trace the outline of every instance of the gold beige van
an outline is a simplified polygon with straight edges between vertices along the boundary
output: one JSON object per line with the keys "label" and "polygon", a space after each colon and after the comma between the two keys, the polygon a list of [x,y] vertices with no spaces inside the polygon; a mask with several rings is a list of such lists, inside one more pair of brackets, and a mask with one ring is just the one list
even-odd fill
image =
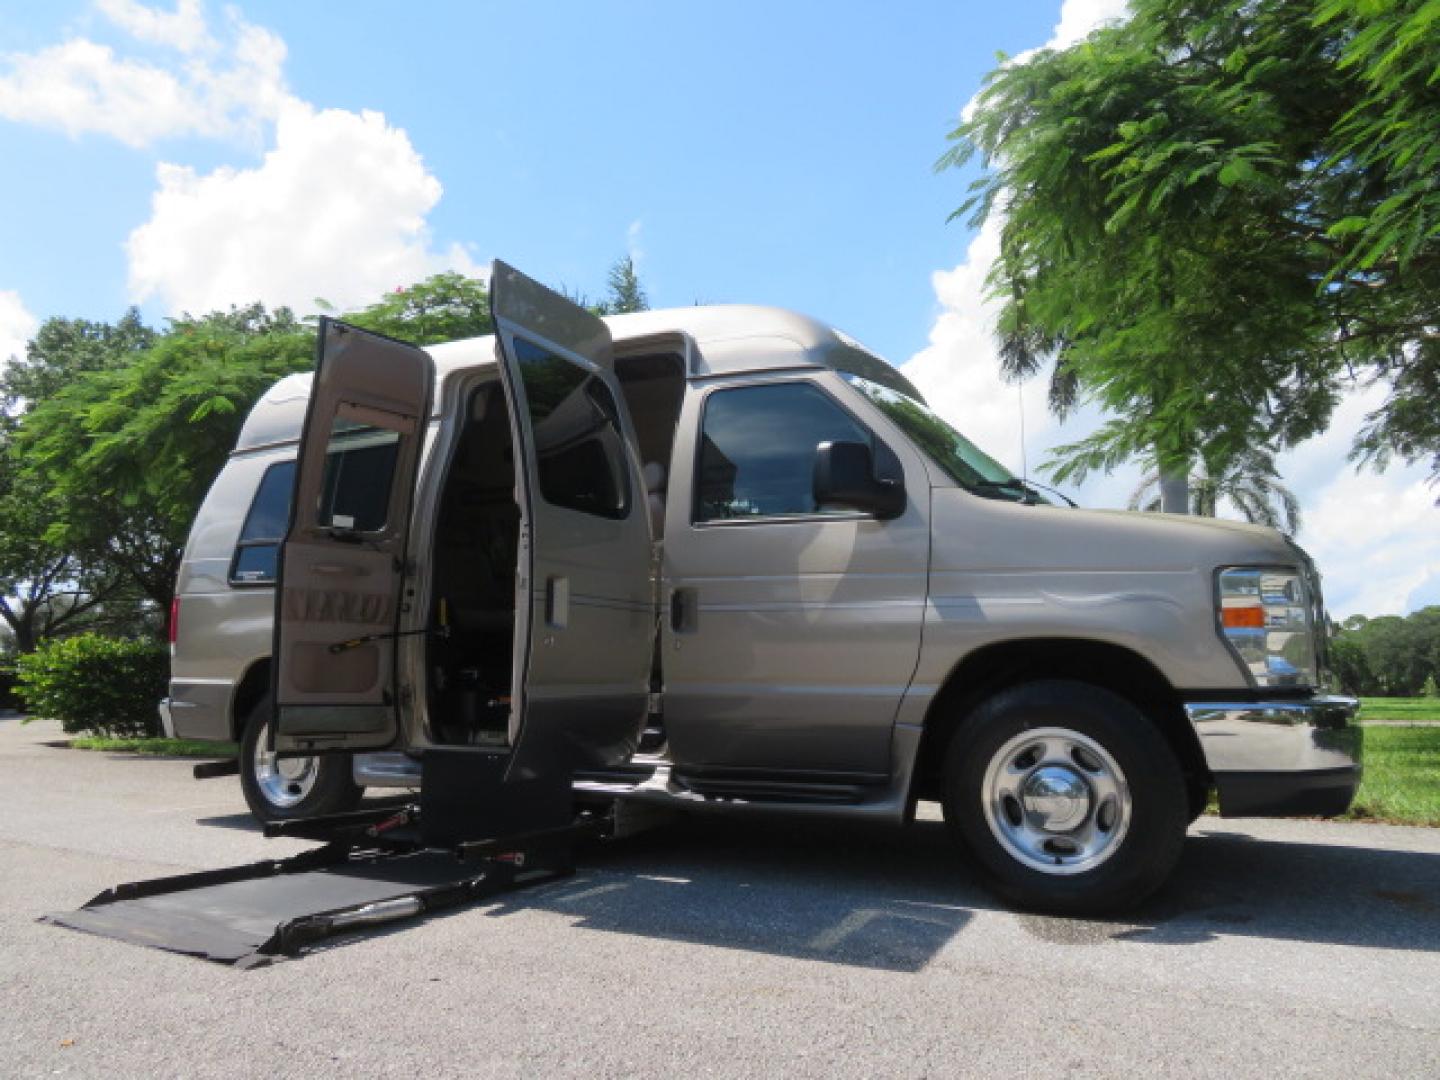
{"label": "gold beige van", "polygon": [[1223,521],[1054,506],[939,419],[900,372],[847,336],[803,316],[764,307],[696,307],[599,319],[498,261],[490,283],[496,335],[422,349],[324,319],[315,375],[284,378],[258,402],[196,520],[181,567],[167,727],[186,739],[241,740],[243,790],[257,817],[273,819],[343,811],[368,787],[418,786],[427,752],[501,756],[510,776],[563,767],[579,800],[727,813],[766,812],[905,822],[920,799],[940,801],[955,837],[1007,898],[1053,909],[1090,912],[1136,901],[1165,880],[1212,789],[1224,815],[1336,814],[1348,807],[1360,774],[1353,700],[1326,696],[1325,625],[1317,573],[1305,553],[1275,530]]}

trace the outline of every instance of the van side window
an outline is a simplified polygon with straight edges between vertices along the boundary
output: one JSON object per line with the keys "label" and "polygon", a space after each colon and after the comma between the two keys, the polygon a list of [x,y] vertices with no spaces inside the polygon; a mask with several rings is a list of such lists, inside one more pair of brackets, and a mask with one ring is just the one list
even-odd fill
{"label": "van side window", "polygon": [[817,446],[824,441],[855,441],[874,445],[873,435],[817,387],[804,381],[717,390],[706,399],[696,486],[696,522],[778,516],[853,512],[817,507],[813,494],[813,477]]}
{"label": "van side window", "polygon": [[629,515],[630,497],[626,451],[616,402],[604,382],[576,364],[550,353],[545,348],[518,336],[513,339],[534,439],[540,494],[550,505],[619,520]]}
{"label": "van side window", "polygon": [[399,432],[359,423],[337,416],[332,423],[316,524],[357,532],[379,532],[386,526],[393,478],[401,437]]}
{"label": "van side window", "polygon": [[290,502],[295,478],[295,461],[288,461],[271,465],[263,475],[242,527],[230,574],[230,582],[238,584],[270,583],[275,581],[278,549],[286,529]]}

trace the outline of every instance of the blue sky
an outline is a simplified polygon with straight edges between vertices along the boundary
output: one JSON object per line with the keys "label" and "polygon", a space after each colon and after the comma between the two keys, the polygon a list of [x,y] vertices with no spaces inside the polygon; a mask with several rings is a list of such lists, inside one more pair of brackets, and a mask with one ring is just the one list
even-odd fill
{"label": "blue sky", "polygon": [[[963,177],[932,172],[948,129],[999,50],[1017,51],[1046,39],[1057,14],[1054,4],[911,3],[885,13],[874,3],[626,3],[335,5],[251,2],[240,5],[244,20],[275,33],[287,49],[282,78],[292,94],[318,109],[377,110],[406,136],[444,192],[427,216],[435,249],[459,243],[479,262],[499,255],[545,280],[599,294],[608,265],[632,247],[655,305],[756,300],[793,307],[842,325],[887,355],[905,357],[923,346],[935,304],[928,273],[958,260],[966,230],[944,219],[963,198]],[[105,132],[72,136],[48,126],[10,123],[0,130],[7,161],[27,163],[0,176],[4,205],[37,211],[0,218],[0,278],[34,313],[113,317],[131,300],[124,241],[149,215],[158,161],[209,168],[258,164],[266,141],[161,134],[143,147],[127,147]],[[138,40],[89,2],[4,5],[4,52],[35,53],[73,36],[110,46],[116,55],[176,68],[177,50]],[[210,3],[212,34],[224,35],[224,12]],[[167,313],[159,296],[143,305],[153,318]]]}
{"label": "blue sky", "polygon": [[[547,282],[598,296],[614,259],[632,253],[655,306],[738,301],[794,307],[844,328],[907,370],[941,412],[1012,467],[1020,466],[1022,409],[1029,465],[1101,419],[1089,411],[1062,428],[1045,415],[1042,389],[1005,387],[997,378],[982,281],[996,244],[994,227],[978,235],[946,217],[963,199],[967,175],[933,172],[949,130],[998,54],[1074,42],[1102,19],[1123,16],[1124,0],[1020,0],[1016,3],[638,3],[218,3],[208,0],[54,0],[46,4],[0,3],[0,307],[0,359],[19,350],[38,320],[57,315],[112,319],[137,302],[149,320],[259,299],[312,311],[314,297],[352,306],[443,268],[475,272],[497,255]],[[1300,537],[1322,562],[1335,609],[1377,612],[1440,602],[1434,499],[1417,469],[1355,475],[1343,453],[1373,395],[1348,401],[1333,433],[1288,457],[1286,471],[1304,500],[1309,522]],[[1078,493],[1087,505],[1122,506],[1138,473],[1095,479]]]}

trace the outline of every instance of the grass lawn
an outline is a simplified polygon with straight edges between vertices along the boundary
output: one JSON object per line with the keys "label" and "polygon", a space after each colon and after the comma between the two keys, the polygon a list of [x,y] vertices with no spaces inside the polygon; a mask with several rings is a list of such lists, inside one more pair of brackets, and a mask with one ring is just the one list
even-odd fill
{"label": "grass lawn", "polygon": [[1421,698],[1367,697],[1361,699],[1360,721],[1384,720],[1404,722],[1440,724],[1440,699]]}
{"label": "grass lawn", "polygon": [[70,746],[76,749],[133,753],[142,755],[218,759],[237,756],[238,752],[237,744],[163,738],[80,736],[70,740]]}
{"label": "grass lawn", "polygon": [[1375,820],[1397,824],[1440,826],[1440,726],[1369,726],[1364,731],[1364,773],[1362,783],[1346,820]]}

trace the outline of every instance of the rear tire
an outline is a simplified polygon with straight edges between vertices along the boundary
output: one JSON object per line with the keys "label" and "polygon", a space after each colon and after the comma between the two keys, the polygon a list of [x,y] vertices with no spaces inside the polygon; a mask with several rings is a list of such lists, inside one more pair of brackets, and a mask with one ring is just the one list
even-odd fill
{"label": "rear tire", "polygon": [[1020,907],[1062,914],[1101,914],[1135,906],[1169,876],[1180,855],[1189,815],[1188,792],[1176,757],[1160,731],[1131,703],[1108,691],[1076,681],[1048,680],[1019,685],[984,701],[962,724],[947,752],[944,774],[944,812],[953,837],[974,857],[994,891]]}
{"label": "rear tire", "polygon": [[1188,823],[1193,825],[1204,813],[1209,803],[1211,788],[1205,781],[1193,780],[1189,782],[1187,793],[1188,805],[1187,813]]}
{"label": "rear tire", "polygon": [[268,699],[257,704],[247,716],[240,751],[240,772],[242,791],[252,814],[263,823],[344,812],[356,808],[365,790],[353,782],[351,754],[277,759],[267,748],[272,709]]}

